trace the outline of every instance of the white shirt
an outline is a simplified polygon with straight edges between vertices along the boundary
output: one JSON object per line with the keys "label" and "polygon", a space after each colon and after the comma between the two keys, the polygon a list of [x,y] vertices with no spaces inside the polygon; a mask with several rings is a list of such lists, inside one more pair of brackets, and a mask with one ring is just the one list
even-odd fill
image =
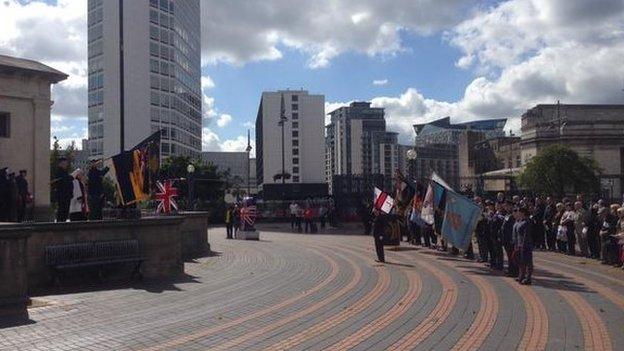
{"label": "white shirt", "polygon": [[291,204],[290,205],[290,211],[291,215],[297,215],[299,208],[299,206],[295,203]]}

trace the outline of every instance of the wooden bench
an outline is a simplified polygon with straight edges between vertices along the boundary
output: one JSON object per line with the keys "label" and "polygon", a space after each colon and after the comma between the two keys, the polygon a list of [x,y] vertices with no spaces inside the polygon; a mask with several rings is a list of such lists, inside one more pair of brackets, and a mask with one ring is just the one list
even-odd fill
{"label": "wooden bench", "polygon": [[141,263],[146,259],[140,255],[138,240],[118,240],[116,241],[90,242],[56,245],[47,246],[45,249],[45,261],[46,265],[52,268],[56,284],[60,286],[60,278],[61,272],[66,270],[85,267],[97,267],[100,280],[102,277],[102,268],[107,265],[122,264],[126,263],[135,265],[131,275],[132,280],[137,275],[142,278],[140,270]]}

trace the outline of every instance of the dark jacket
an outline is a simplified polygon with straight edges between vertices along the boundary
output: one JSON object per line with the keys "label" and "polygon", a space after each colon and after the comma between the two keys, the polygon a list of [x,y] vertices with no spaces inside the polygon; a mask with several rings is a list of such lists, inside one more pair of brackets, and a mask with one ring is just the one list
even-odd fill
{"label": "dark jacket", "polygon": [[109,167],[103,168],[105,169],[100,170],[96,168],[91,168],[88,173],[88,193],[89,197],[95,200],[99,198],[103,195],[103,178],[105,174],[109,171]]}
{"label": "dark jacket", "polygon": [[502,229],[502,235],[503,245],[507,246],[513,244],[513,230],[515,222],[515,217],[514,219],[513,215],[508,215],[503,222]]}
{"label": "dark jacket", "polygon": [[56,199],[58,203],[65,202],[69,202],[73,196],[73,177],[65,170],[59,168],[55,174],[54,181],[54,186],[56,190]]}
{"label": "dark jacket", "polygon": [[514,224],[513,229],[513,242],[515,250],[523,250],[532,249],[533,247],[532,237],[530,229],[531,225],[531,220],[527,218],[528,219],[518,221]]}
{"label": "dark jacket", "polygon": [[23,197],[28,195],[28,183],[25,177],[21,176],[16,177],[16,181],[18,192],[19,195]]}

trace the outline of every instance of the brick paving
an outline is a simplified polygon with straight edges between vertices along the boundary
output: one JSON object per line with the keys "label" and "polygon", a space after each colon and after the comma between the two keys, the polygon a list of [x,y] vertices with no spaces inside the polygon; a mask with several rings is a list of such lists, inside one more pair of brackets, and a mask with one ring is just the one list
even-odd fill
{"label": "brick paving", "polygon": [[260,242],[226,241],[224,229],[211,229],[209,235],[212,247],[220,254],[186,263],[186,275],[173,281],[136,283],[56,290],[34,298],[36,305],[28,310],[28,320],[0,314],[0,325],[11,325],[0,329],[0,350],[352,350],[495,350],[499,349],[550,350],[584,349],[613,350],[624,344],[624,272],[586,259],[536,251],[534,286],[524,286],[477,263],[430,250],[405,245],[398,251],[386,250],[388,264],[375,263],[372,238],[355,235],[357,230],[346,229],[332,234],[290,234],[277,225],[266,225]]}

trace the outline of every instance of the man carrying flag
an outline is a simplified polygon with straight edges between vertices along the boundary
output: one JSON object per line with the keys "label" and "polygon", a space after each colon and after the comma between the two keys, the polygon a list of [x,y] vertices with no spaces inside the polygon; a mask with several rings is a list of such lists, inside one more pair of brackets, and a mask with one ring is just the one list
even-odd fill
{"label": "man carrying flag", "polygon": [[394,199],[384,192],[375,187],[374,191],[373,214],[374,218],[373,223],[373,233],[374,241],[377,257],[377,261],[383,263],[385,262],[384,244],[388,222],[388,215],[394,206]]}

